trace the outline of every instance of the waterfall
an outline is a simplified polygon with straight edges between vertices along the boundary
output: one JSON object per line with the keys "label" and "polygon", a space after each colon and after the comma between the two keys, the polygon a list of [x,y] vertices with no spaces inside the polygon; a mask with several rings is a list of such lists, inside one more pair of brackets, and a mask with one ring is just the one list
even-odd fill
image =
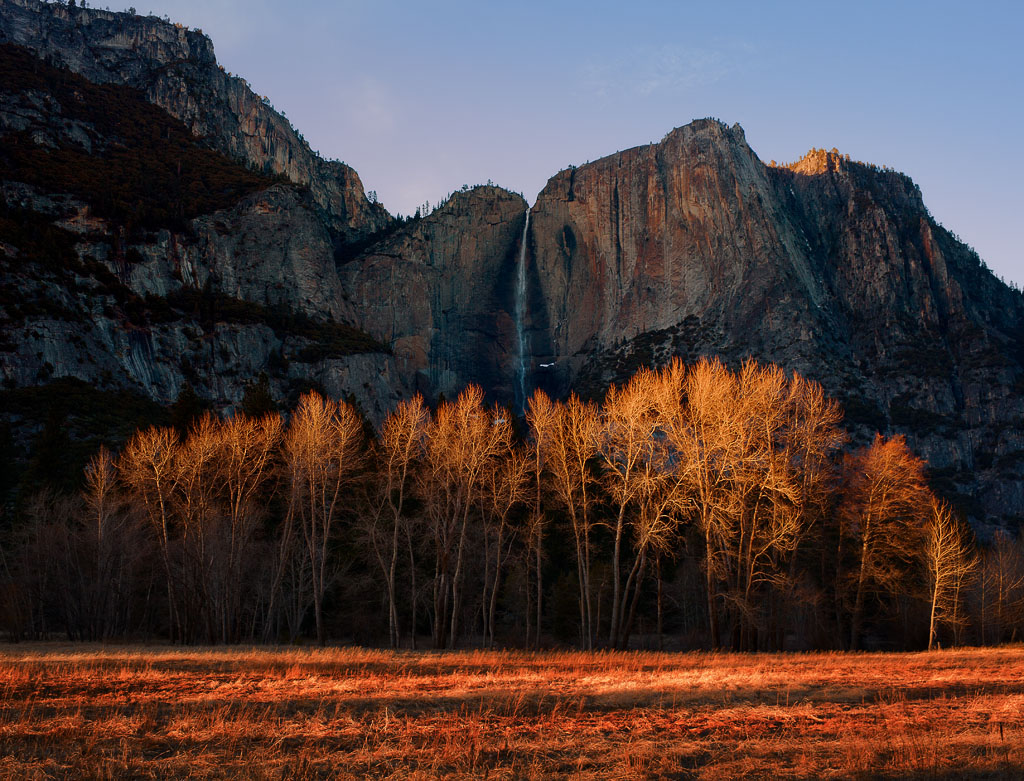
{"label": "waterfall", "polygon": [[526,212],[517,269],[514,310],[517,338],[518,364],[516,368],[516,398],[517,406],[521,412],[525,411],[527,397],[526,380],[526,347],[524,329],[524,324],[526,289],[527,242],[530,218],[530,210],[528,206]]}

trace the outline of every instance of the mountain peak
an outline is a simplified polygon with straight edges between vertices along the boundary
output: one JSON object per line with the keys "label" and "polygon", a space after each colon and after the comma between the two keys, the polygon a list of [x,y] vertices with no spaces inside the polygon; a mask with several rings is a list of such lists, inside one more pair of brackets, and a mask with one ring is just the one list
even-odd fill
{"label": "mountain peak", "polygon": [[850,161],[850,156],[842,154],[835,147],[830,150],[813,148],[797,161],[787,164],[777,164],[773,160],[770,164],[774,167],[786,168],[796,173],[807,175],[818,175],[826,173],[837,173],[843,170]]}
{"label": "mountain peak", "polygon": [[686,124],[672,129],[662,139],[662,143],[677,138],[685,139],[690,137],[706,135],[715,138],[726,138],[746,144],[745,133],[740,123],[735,123],[731,126],[716,118],[709,117],[707,118],[695,119]]}

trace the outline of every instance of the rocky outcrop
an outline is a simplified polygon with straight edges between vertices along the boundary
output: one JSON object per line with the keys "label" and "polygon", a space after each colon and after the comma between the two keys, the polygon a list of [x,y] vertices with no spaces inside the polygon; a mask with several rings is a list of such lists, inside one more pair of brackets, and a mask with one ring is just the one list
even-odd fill
{"label": "rocky outcrop", "polygon": [[149,254],[156,266],[134,267],[131,276],[140,290],[149,289],[143,278],[151,280],[155,287],[179,272],[184,284],[200,288],[211,284],[225,294],[239,299],[295,309],[316,317],[351,322],[353,314],[343,301],[340,281],[333,261],[330,235],[318,219],[308,199],[291,187],[277,186],[248,197],[233,208],[194,219],[187,237],[165,235]]}
{"label": "rocky outcrop", "polygon": [[216,62],[212,41],[200,32],[150,16],[140,16],[31,0],[0,0],[0,40],[24,46],[56,65],[66,67],[95,83],[116,83],[139,89],[152,102],[186,124],[196,137],[209,140],[217,149],[265,173],[281,175],[294,183],[308,187],[317,206],[338,244],[354,241],[385,226],[390,218],[382,206],[368,201],[357,173],[344,163],[320,159],[283,116],[272,108],[266,99],[255,94],[243,79],[226,73]]}
{"label": "rocky outcrop", "polygon": [[217,410],[236,406],[261,373],[268,375],[268,386],[273,398],[294,402],[297,393],[313,387],[335,398],[353,399],[372,422],[380,423],[395,404],[409,393],[391,358],[377,353],[356,354],[310,361],[300,357],[309,340],[257,323],[217,322],[201,325],[186,318],[145,327],[127,327],[115,317],[102,316],[102,302],[91,322],[72,319],[40,318],[5,333],[12,342],[1,363],[5,388],[29,387],[72,376],[103,390],[129,389],[165,405],[174,402],[188,384],[200,397],[211,401]]}
{"label": "rocky outcrop", "polygon": [[764,166],[746,143],[741,128],[706,119],[670,132],[661,143],[629,150],[552,177],[532,210],[531,316],[534,384],[596,392],[645,364],[660,364],[673,355],[719,354],[735,362],[748,356],[775,362],[819,380],[846,405],[848,421],[863,437],[875,430],[905,431],[950,493],[957,493],[976,517],[1011,518],[1024,511],[1024,449],[1021,444],[1024,404],[1013,389],[1024,384],[1021,367],[1024,301],[981,266],[977,256],[930,219],[915,185],[901,174],[853,162],[834,153],[816,152],[789,168]]}
{"label": "rocky outcrop", "polygon": [[525,219],[526,202],[521,197],[497,187],[483,186],[457,193],[429,216],[412,221],[339,270],[357,325],[390,347],[399,369],[426,398],[451,397],[471,382],[482,385],[495,400],[510,401],[517,349],[514,316],[515,275],[519,246]]}
{"label": "rocky outcrop", "polygon": [[0,264],[6,287],[19,290],[17,299],[3,300],[0,312],[4,340],[0,347],[0,377],[5,387],[24,387],[72,376],[106,389],[129,388],[163,404],[173,402],[187,385],[220,408],[236,405],[259,373],[268,375],[271,392],[282,401],[304,387],[320,387],[338,397],[354,397],[372,420],[379,421],[408,390],[391,356],[342,322],[348,319],[324,227],[291,187],[276,187],[251,196],[233,208],[195,219],[187,232],[158,231],[149,235],[149,241],[124,245],[103,221],[89,216],[88,206],[65,197],[47,197],[10,183],[3,190],[4,201],[28,214],[52,218],[52,245],[66,236],[70,256],[30,257],[13,245],[0,246]]}

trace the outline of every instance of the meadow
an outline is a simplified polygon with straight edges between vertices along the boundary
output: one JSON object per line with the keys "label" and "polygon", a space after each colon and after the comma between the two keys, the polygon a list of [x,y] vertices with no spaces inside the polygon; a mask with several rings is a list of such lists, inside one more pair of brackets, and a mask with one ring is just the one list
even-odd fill
{"label": "meadow", "polygon": [[358,649],[191,648],[25,644],[0,649],[0,776],[23,778],[72,777],[319,778],[820,778],[1012,778],[1024,775],[1024,647],[912,653],[678,654],[643,652],[400,652]]}

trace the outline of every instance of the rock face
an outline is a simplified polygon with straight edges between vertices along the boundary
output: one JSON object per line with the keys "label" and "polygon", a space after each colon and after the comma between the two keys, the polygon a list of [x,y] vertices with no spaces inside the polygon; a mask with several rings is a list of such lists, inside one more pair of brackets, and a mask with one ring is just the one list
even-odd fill
{"label": "rock face", "polygon": [[[341,285],[332,257],[331,238],[309,200],[289,186],[276,186],[249,196],[231,209],[199,217],[191,225],[190,236],[173,246],[157,247],[152,260],[177,263],[176,268],[164,268],[148,275],[155,287],[179,270],[184,284],[201,288],[214,281],[217,289],[230,296],[267,305],[292,307],[315,317],[345,321],[352,321],[352,310],[343,302]],[[139,272],[134,272],[140,290],[147,286]],[[164,295],[163,290],[152,291]]]}
{"label": "rock face", "polygon": [[530,314],[535,382],[557,392],[572,388],[591,393],[645,365],[662,363],[674,355],[719,354],[734,362],[750,356],[799,371],[819,381],[846,406],[848,422],[864,435],[875,430],[905,431],[949,493],[957,493],[975,515],[1007,520],[1024,510],[1023,403],[1017,390],[1023,385],[1024,300],[984,269],[976,255],[931,220],[915,185],[901,174],[852,162],[835,153],[814,152],[791,167],[766,167],[747,146],[741,129],[705,119],[670,132],[660,144],[635,148],[552,177],[533,208]]}
{"label": "rock face", "polygon": [[[735,347],[756,353],[787,348],[800,341],[811,341],[828,328],[827,317],[817,309],[822,295],[797,231],[786,223],[767,169],[746,145],[739,127],[730,129],[713,122],[700,122],[671,132],[661,144],[632,149],[553,177],[538,197],[532,216],[536,295],[530,301],[544,307],[533,324],[534,344],[548,348],[534,355],[539,363],[557,362],[554,371],[562,387],[575,383],[581,374],[593,375],[593,358],[641,335],[687,324],[687,332],[700,328],[719,350]],[[763,309],[769,302],[777,304],[773,313]],[[601,384],[612,377],[594,377]]]}
{"label": "rock face", "polygon": [[[361,240],[392,220],[382,208],[368,202],[352,169],[318,159],[279,115],[216,65],[208,38],[158,20],[33,2],[0,0],[0,273],[0,373],[6,393],[74,378],[103,393],[130,392],[167,406],[189,386],[216,409],[235,407],[259,374],[266,374],[270,392],[282,401],[315,386],[337,397],[354,397],[369,418],[379,421],[408,390],[386,347],[357,329],[343,293],[334,257],[353,240]],[[11,416],[0,414],[0,433],[12,428],[16,445],[29,443],[47,417]]]}
{"label": "rock face", "polygon": [[131,388],[160,403],[172,403],[187,385],[220,408],[239,403],[247,385],[261,373],[267,374],[273,394],[282,400],[312,382],[337,397],[354,396],[372,420],[380,421],[399,398],[408,395],[404,381],[384,348],[342,322],[352,322],[332,259],[329,235],[312,208],[294,188],[279,185],[249,196],[233,208],[196,218],[185,231],[158,230],[124,249],[116,232],[102,220],[90,217],[88,206],[68,198],[46,197],[10,183],[2,189],[5,202],[27,214],[51,217],[53,235],[68,239],[70,256],[44,265],[12,246],[0,247],[4,284],[19,289],[19,302],[4,302],[0,372],[6,387],[25,387],[64,377],[77,377],[103,388]]}
{"label": "rock face", "polygon": [[526,213],[526,201],[498,187],[483,186],[454,194],[447,203],[428,216],[405,226],[341,269],[342,282],[358,326],[391,347],[399,370],[429,399],[442,393],[450,398],[471,382],[482,385],[496,399],[510,401],[517,351],[514,302],[516,265]]}
{"label": "rock face", "polygon": [[197,137],[210,139],[219,150],[263,172],[280,175],[297,184],[309,187],[314,201],[339,244],[354,241],[385,226],[390,220],[384,208],[367,200],[357,173],[345,164],[321,159],[292,127],[265,99],[255,94],[243,79],[226,73],[216,62],[212,41],[200,32],[153,17],[68,6],[36,0],[0,0],[0,40],[24,46],[56,65],[63,66],[96,83],[112,83],[130,86],[142,91],[150,101],[187,125]]}

